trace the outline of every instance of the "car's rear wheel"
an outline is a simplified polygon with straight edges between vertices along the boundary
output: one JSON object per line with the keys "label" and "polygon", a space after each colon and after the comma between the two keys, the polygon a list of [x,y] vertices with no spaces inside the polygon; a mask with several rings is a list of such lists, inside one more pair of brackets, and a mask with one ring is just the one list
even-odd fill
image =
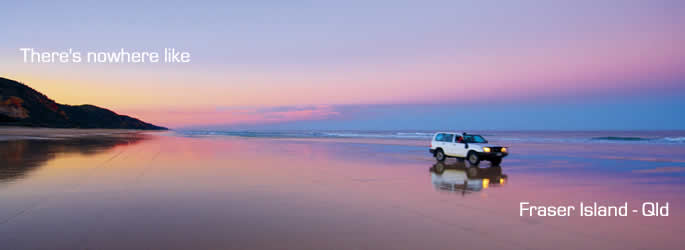
{"label": "car's rear wheel", "polygon": [[470,151],[468,154],[467,158],[468,162],[472,165],[478,165],[480,163],[480,159],[478,155],[475,151]]}
{"label": "car's rear wheel", "polygon": [[502,160],[502,158],[493,158],[495,159],[490,160],[491,164],[491,166],[499,166]]}
{"label": "car's rear wheel", "polygon": [[438,149],[435,154],[435,156],[436,160],[441,162],[445,160],[446,157],[442,149]]}

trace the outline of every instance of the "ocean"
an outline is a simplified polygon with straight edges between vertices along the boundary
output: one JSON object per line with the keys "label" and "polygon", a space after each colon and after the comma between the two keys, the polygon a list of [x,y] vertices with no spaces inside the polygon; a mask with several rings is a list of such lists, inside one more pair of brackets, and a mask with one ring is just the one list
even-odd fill
{"label": "ocean", "polygon": [[[685,144],[685,131],[467,131],[470,133],[484,135],[489,141],[504,142],[562,143],[612,143],[635,144]],[[434,133],[438,131],[451,131],[449,130],[422,130],[418,131],[407,130],[389,131],[379,130],[266,130],[257,130],[253,131],[247,130],[177,130],[178,135],[191,137],[216,136],[256,137],[273,138],[359,138],[382,139],[417,140],[430,140]]]}

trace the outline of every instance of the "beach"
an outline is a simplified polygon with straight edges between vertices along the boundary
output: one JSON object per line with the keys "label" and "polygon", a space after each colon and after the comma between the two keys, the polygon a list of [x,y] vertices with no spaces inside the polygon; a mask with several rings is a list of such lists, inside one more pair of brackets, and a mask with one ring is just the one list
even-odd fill
{"label": "beach", "polygon": [[126,137],[136,134],[140,134],[144,133],[143,131],[131,129],[85,129],[63,128],[22,127],[4,126],[0,126],[0,141],[11,140],[42,140],[40,139],[48,140],[65,139],[91,137],[109,137],[111,138],[119,136]]}
{"label": "beach", "polygon": [[[498,168],[484,161],[477,168],[451,158],[440,164],[428,153],[428,141],[423,133],[383,133],[327,136],[294,136],[290,134],[235,134],[184,132],[145,132],[94,130],[53,130],[8,128],[0,131],[0,178],[0,243],[8,249],[457,249],[681,249],[682,240],[679,235],[684,232],[685,144],[670,141],[681,133],[651,136],[648,131],[643,142],[621,134],[596,134],[514,133],[488,132],[486,137],[511,148],[511,153]],[[606,217],[573,215],[555,217],[519,216],[521,202],[558,206],[587,204],[628,205],[631,209],[640,209],[643,202],[668,203],[669,216],[644,216],[630,212],[626,217]],[[563,136],[570,140],[549,139]]]}

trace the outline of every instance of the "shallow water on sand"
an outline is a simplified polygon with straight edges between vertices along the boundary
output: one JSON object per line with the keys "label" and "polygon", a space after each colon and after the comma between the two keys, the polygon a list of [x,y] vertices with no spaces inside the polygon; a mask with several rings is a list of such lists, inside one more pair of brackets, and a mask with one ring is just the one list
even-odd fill
{"label": "shallow water on sand", "polygon": [[[581,248],[604,249],[681,249],[683,226],[685,151],[682,145],[596,144],[509,142],[513,153],[497,168],[483,162],[478,169],[451,159],[443,164],[436,164],[423,143],[381,139],[261,138],[215,137],[191,138],[168,135],[139,135],[128,137],[63,140],[30,140],[0,141],[0,241],[4,249],[302,249],[482,249],[577,249]],[[541,205],[575,205],[586,201],[620,206],[625,202],[637,210],[644,201],[669,203],[669,217],[646,217],[631,213],[626,217],[519,217],[519,204],[522,200]]]}

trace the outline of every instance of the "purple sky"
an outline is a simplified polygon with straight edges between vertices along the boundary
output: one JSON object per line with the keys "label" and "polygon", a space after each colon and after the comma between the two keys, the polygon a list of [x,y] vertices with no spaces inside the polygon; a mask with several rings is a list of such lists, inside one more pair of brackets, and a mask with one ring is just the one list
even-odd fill
{"label": "purple sky", "polygon": [[[318,1],[253,1],[247,2],[213,1],[181,1],[53,2],[16,1],[4,3],[0,26],[4,34],[0,44],[0,75],[25,82],[60,102],[72,104],[91,103],[170,127],[207,126],[233,128],[429,129],[453,127],[499,129],[684,129],[685,57],[685,2],[681,1],[347,1],[334,3]],[[29,47],[44,51],[69,49],[107,51],[121,49],[159,51],[167,46],[192,52],[191,64],[155,65],[24,64],[18,48]]]}

